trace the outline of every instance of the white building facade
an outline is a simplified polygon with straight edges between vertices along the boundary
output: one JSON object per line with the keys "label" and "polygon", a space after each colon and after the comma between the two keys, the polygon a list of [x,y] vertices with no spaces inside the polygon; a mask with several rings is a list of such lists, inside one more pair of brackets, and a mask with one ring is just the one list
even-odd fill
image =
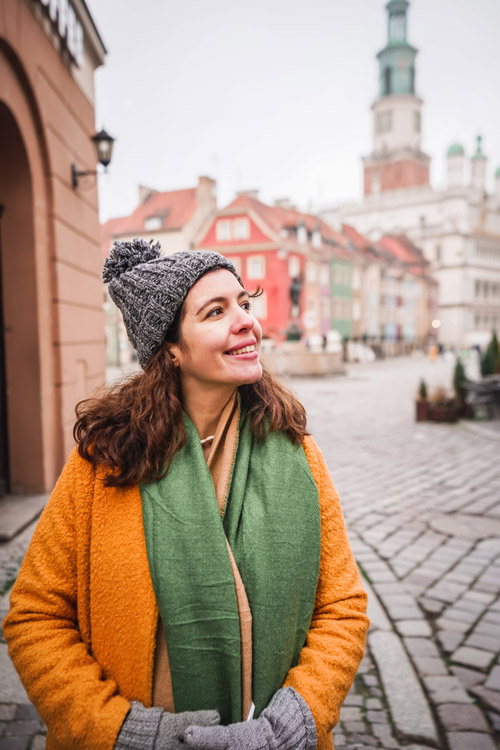
{"label": "white building facade", "polygon": [[488,166],[479,135],[474,155],[467,160],[462,144],[454,144],[447,149],[447,189],[435,191],[429,182],[429,157],[420,150],[421,100],[415,94],[415,49],[406,42],[408,0],[390,0],[386,7],[388,14],[388,44],[378,55],[380,70],[380,93],[372,107],[374,131],[373,152],[364,159],[364,196],[361,203],[342,205],[322,212],[323,217],[335,227],[344,222],[353,225],[358,231],[374,240],[386,234],[406,234],[422,251],[431,264],[431,272],[439,283],[437,318],[439,322],[439,339],[444,345],[456,348],[486,344],[493,330],[500,330],[500,166],[495,172],[495,192],[488,194],[486,190]]}

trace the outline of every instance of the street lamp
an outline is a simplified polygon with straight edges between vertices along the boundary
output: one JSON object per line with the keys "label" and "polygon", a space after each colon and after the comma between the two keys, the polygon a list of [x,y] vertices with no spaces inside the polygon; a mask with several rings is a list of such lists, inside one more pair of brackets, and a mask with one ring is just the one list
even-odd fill
{"label": "street lamp", "polygon": [[[111,160],[114,141],[115,139],[103,129],[100,132],[91,137],[95,147],[98,161],[106,169]],[[97,170],[78,170],[76,165],[72,163],[71,168],[72,186],[75,190],[78,186],[78,178],[82,176],[93,175],[97,175]]]}

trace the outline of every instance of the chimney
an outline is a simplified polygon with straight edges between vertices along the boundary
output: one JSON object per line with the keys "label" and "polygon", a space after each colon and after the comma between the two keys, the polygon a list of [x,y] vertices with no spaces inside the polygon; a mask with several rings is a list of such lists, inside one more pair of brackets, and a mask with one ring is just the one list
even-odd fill
{"label": "chimney", "polygon": [[211,203],[216,209],[216,181],[208,176],[199,176],[196,191],[196,197],[198,201]]}
{"label": "chimney", "polygon": [[289,198],[279,198],[281,199],[276,199],[274,202],[274,206],[277,207],[284,208],[282,209],[296,210],[296,208],[292,203],[291,199]]}
{"label": "chimney", "polygon": [[257,189],[249,189],[251,190],[247,190],[237,191],[236,196],[238,197],[245,196],[252,199],[258,200],[259,198],[259,190]]}
{"label": "chimney", "polygon": [[139,185],[138,188],[139,200],[139,204],[143,204],[151,195],[158,192],[157,190],[143,185]]}

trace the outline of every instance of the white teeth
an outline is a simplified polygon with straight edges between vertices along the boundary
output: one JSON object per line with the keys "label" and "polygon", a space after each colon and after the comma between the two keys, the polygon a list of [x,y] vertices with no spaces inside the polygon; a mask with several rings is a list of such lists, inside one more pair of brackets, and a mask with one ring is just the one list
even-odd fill
{"label": "white teeth", "polygon": [[237,350],[235,350],[228,353],[231,355],[235,355],[252,352],[255,351],[255,345],[250,345]]}

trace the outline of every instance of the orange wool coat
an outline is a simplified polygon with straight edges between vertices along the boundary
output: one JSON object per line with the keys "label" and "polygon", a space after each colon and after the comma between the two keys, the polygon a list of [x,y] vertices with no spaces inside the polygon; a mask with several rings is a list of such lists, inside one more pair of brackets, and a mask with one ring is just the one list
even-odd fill
{"label": "orange wool coat", "polygon": [[[158,611],[149,570],[139,488],[105,488],[101,471],[82,459],[74,449],[37,526],[11,595],[11,609],[3,624],[11,658],[30,697],[48,727],[47,750],[66,750],[77,748],[111,750],[132,699],[151,706]],[[314,612],[308,635],[297,665],[289,671],[285,683],[298,691],[308,703],[316,723],[319,748],[333,747],[327,734],[338,720],[340,708],[362,659],[368,620],[366,616],[366,598],[348,540],[338,497],[321,454],[313,438],[305,436],[303,446],[319,492],[321,519],[321,560]]]}

